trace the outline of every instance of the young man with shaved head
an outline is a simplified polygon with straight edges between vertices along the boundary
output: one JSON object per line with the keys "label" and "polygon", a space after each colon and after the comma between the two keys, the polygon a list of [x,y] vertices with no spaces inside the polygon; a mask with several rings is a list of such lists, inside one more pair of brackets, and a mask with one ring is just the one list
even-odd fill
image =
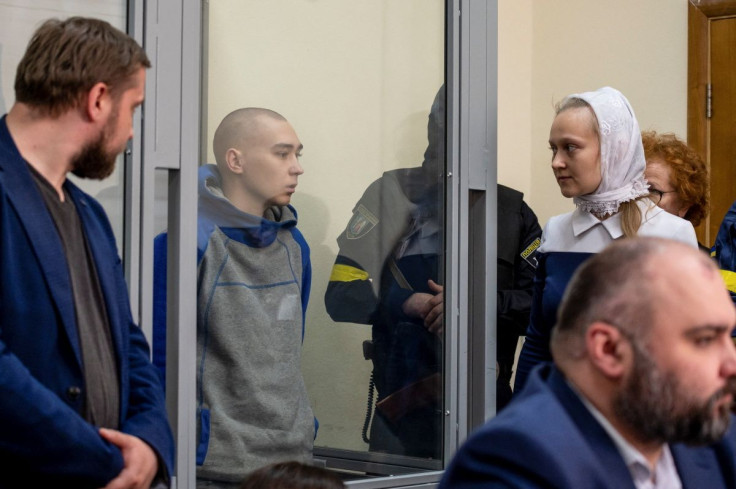
{"label": "young man with shaved head", "polygon": [[[263,108],[243,108],[228,114],[216,130],[213,143],[216,163],[202,166],[199,172],[198,239],[197,395],[198,431],[197,463],[199,483],[206,487],[225,487],[240,482],[247,473],[269,463],[287,460],[310,461],[315,431],[315,423],[300,368],[304,321],[311,280],[309,248],[298,228],[296,212],[289,204],[303,170],[299,162],[302,146],[292,126],[278,113]],[[157,314],[157,334],[154,343],[154,359],[163,369],[164,328],[161,315]],[[157,252],[166,248],[159,238]],[[157,277],[166,277],[160,267],[156,272]]]}
{"label": "young man with shaved head", "polygon": [[484,426],[463,445],[449,467],[440,487],[455,488],[668,488],[736,488],[736,436],[731,409],[736,391],[736,350],[730,336],[736,324],[736,313],[716,268],[707,255],[677,242],[653,238],[633,238],[616,242],[581,266],[566,289],[551,342],[554,364],[537,366],[522,394],[504,412]]}

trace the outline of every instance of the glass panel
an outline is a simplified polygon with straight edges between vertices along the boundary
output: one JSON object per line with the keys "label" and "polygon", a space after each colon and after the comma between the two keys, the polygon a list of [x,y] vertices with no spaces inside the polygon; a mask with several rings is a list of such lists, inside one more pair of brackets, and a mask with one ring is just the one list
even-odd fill
{"label": "glass panel", "polygon": [[[445,70],[445,3],[440,0],[365,1],[327,0],[318,2],[222,0],[208,3],[204,139],[207,163],[208,186],[206,207],[200,195],[199,291],[217,291],[199,299],[198,395],[200,443],[209,425],[209,443],[201,443],[199,477],[236,479],[253,468],[279,458],[309,458],[312,441],[312,412],[320,424],[314,443],[331,466],[341,466],[338,457],[371,463],[371,473],[394,473],[441,468],[442,450],[443,331],[444,237],[444,95],[438,96]],[[261,226],[262,204],[283,206],[290,202],[298,214],[298,235],[288,223],[277,235],[278,247],[256,231],[263,247],[253,246],[254,226]],[[251,122],[230,125],[215,133],[225,116],[242,107],[264,107],[280,113],[289,123],[258,113]],[[302,234],[311,251],[311,289],[299,242]],[[290,213],[282,209],[266,217],[285,223]],[[302,307],[309,296],[302,349]],[[298,163],[290,145],[305,145]],[[254,220],[240,214],[243,209],[259,216]],[[433,105],[430,140],[428,145],[428,122]],[[243,467],[230,472],[221,467]]]}
{"label": "glass panel", "polygon": [[[126,30],[126,18],[127,0],[82,0],[60,3],[56,0],[41,0],[30,3],[26,0],[7,0],[0,5],[0,114],[4,114],[12,107],[14,100],[14,90],[15,70],[21,59],[32,34],[43,21],[49,18],[64,18],[76,15],[90,16],[102,19],[121,30]],[[70,174],[70,179],[88,193],[97,199],[104,207],[112,225],[120,255],[123,256],[123,222],[124,172],[123,157],[119,156],[114,174],[103,181],[81,180]]]}
{"label": "glass panel", "polygon": [[166,231],[167,225],[168,213],[169,171],[165,169],[156,169],[154,173],[154,235],[156,236]]}
{"label": "glass panel", "polygon": [[154,169],[154,237],[153,310],[152,314],[153,328],[151,343],[152,361],[159,373],[162,385],[166,386],[166,356],[167,336],[166,325],[167,303],[167,249],[168,241],[167,226],[169,189],[168,185],[169,171],[164,169]]}

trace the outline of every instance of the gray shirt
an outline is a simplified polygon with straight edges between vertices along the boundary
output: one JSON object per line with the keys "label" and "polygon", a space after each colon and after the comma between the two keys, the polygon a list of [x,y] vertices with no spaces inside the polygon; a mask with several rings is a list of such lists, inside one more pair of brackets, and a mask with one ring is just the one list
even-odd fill
{"label": "gray shirt", "polygon": [[[31,172],[54,222],[62,243],[69,272],[83,363],[85,405],[84,414],[86,420],[96,426],[117,429],[119,425],[119,380],[116,357],[112,341],[106,308],[96,269],[76,207],[65,190],[65,201],[60,200],[57,192],[44,177],[39,174],[29,165]],[[59,259],[56,257],[41,257],[45,259]]]}

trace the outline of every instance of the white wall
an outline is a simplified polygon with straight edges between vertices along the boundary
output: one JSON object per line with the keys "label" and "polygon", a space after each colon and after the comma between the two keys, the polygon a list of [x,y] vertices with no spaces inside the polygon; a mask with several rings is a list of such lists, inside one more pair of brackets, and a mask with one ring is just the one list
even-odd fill
{"label": "white wall", "polygon": [[54,17],[62,19],[74,15],[80,15],[102,19],[123,30],[125,29],[125,22],[126,2],[122,0],[68,0],[61,2],[57,0],[35,0],[31,3],[27,0],[4,0],[0,5],[0,114],[4,114],[11,107],[14,100],[14,93],[13,86],[15,75],[16,67],[22,56],[33,32],[44,20]]}
{"label": "white wall", "polygon": [[[124,31],[126,27],[126,14],[127,4],[126,0],[66,0],[62,2],[55,0],[5,0],[0,3],[0,115],[5,114],[14,104],[14,84],[16,69],[25,51],[33,33],[46,19],[53,18],[63,19],[75,15],[99,18]],[[123,175],[120,156],[114,173],[104,181],[90,180],[82,180],[70,174],[71,179],[85,191],[98,198],[108,214],[115,234],[119,250],[122,250],[123,218],[123,206],[122,197]]]}
{"label": "white wall", "polygon": [[529,175],[525,186],[522,177],[518,188],[525,191],[527,200],[543,222],[554,215],[572,210],[572,202],[562,197],[551,174],[547,141],[555,103],[568,94],[610,85],[622,91],[632,104],[642,129],[651,129],[674,132],[684,138],[686,133],[687,41],[687,2],[668,0],[622,0],[615,2],[601,2],[585,0],[499,0],[499,180],[503,183],[516,181],[517,175]]}
{"label": "white wall", "polygon": [[420,166],[427,143],[427,115],[444,75],[444,4],[437,0],[331,0],[309,1],[279,0],[260,1],[220,0],[209,3],[209,40],[207,138],[209,161],[215,161],[210,147],[215,128],[226,114],[239,107],[258,106],[276,110],[291,122],[305,147],[301,161],[305,171],[292,202],[299,213],[299,227],[311,247],[313,270],[312,292],[307,317],[303,369],[313,407],[321,424],[316,444],[330,447],[365,450],[361,436],[371,364],[362,357],[362,341],[371,337],[370,326],[332,322],[324,308],[324,293],[338,249],[336,239],[348,224],[353,208],[367,186],[389,168]]}
{"label": "white wall", "polygon": [[533,0],[498,0],[498,127],[497,131],[498,147],[498,182],[523,192],[528,200],[530,196],[532,171],[531,117],[532,111],[531,101],[532,85],[532,44]]}

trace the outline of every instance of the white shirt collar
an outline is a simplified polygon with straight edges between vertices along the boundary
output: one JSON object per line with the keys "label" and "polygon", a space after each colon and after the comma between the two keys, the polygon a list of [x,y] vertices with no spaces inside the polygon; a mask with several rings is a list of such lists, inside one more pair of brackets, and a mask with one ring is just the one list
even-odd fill
{"label": "white shirt collar", "polygon": [[572,224],[573,234],[576,238],[590,229],[597,225],[601,225],[608,233],[613,241],[624,235],[621,226],[621,214],[618,213],[602,221],[592,214],[586,211],[583,211],[577,207],[572,216]]}
{"label": "white shirt collar", "polygon": [[598,422],[610,437],[629,470],[636,488],[641,489],[682,489],[682,485],[668,444],[663,444],[661,454],[655,465],[653,474],[650,466],[643,454],[627,441],[598,409],[583,395],[577,389],[569,380],[568,384],[591,414]]}
{"label": "white shirt collar", "polygon": [[[576,208],[572,216],[572,222],[573,234],[576,238],[590,229],[597,225],[601,225],[608,233],[613,241],[624,235],[621,225],[622,213],[619,212],[602,221],[589,212]],[[642,223],[647,221],[664,210],[656,206],[648,199],[641,199],[636,202],[641,211],[642,215]]]}

